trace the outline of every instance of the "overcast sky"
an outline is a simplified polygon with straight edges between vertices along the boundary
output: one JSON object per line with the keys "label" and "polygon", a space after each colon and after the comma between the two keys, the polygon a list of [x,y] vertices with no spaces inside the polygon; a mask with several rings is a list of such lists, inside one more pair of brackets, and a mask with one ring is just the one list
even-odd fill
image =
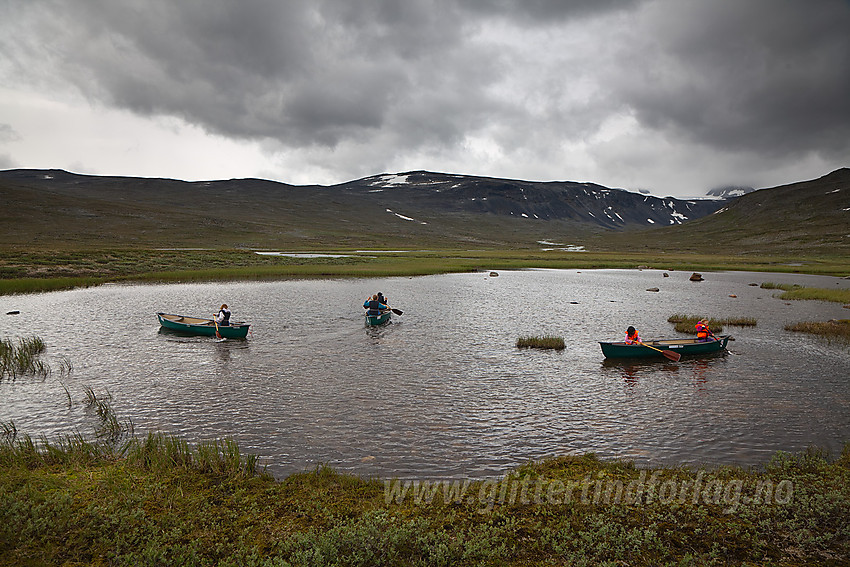
{"label": "overcast sky", "polygon": [[818,177],[850,163],[850,0],[24,0],[0,0],[0,168],[60,168],[79,173],[201,180],[258,177],[296,184],[334,184],[380,173],[422,170],[535,180],[588,181],[662,195],[693,196],[726,184],[766,187]]}

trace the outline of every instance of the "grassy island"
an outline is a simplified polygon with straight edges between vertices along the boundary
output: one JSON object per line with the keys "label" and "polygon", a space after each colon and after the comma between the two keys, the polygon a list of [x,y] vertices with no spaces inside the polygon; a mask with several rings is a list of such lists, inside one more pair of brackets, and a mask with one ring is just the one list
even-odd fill
{"label": "grassy island", "polygon": [[518,338],[516,342],[516,348],[529,348],[546,349],[563,350],[565,347],[565,342],[562,336],[543,335],[541,336],[523,336]]}

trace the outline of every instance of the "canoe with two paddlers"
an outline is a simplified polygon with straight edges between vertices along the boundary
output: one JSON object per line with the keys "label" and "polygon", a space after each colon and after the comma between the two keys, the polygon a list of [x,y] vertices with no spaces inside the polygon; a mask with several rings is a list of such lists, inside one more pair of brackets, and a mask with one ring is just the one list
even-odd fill
{"label": "canoe with two paddlers", "polygon": [[214,320],[174,314],[169,314],[158,312],[157,316],[162,327],[174,331],[181,332],[187,334],[203,336],[216,336],[217,330],[221,337],[226,338],[243,339],[247,336],[250,325],[243,322],[234,322],[229,325],[216,325]]}
{"label": "canoe with two paddlers", "polygon": [[373,310],[368,310],[365,316],[367,326],[374,326],[381,325],[387,323],[390,319],[393,311],[389,309],[385,310],[375,310],[377,312],[372,312]]}
{"label": "canoe with two paddlers", "polygon": [[606,358],[645,358],[666,356],[664,352],[671,352],[683,356],[696,356],[714,353],[724,350],[731,336],[723,335],[707,341],[694,338],[668,339],[663,339],[648,341],[636,344],[627,344],[623,342],[599,342],[603,352]]}

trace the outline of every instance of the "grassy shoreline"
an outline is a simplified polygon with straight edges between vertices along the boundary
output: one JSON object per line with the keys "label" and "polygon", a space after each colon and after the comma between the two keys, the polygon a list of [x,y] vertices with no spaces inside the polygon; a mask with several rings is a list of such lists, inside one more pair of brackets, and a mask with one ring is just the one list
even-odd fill
{"label": "grassy shoreline", "polygon": [[627,461],[602,461],[591,455],[563,457],[527,464],[498,480],[442,481],[361,478],[322,467],[277,481],[258,471],[256,458],[244,457],[233,440],[210,442],[193,448],[177,438],[154,434],[125,443],[119,451],[74,436],[53,444],[22,439],[0,442],[0,565],[113,564],[286,566],[290,565],[728,565],[763,564],[815,565],[850,556],[850,443],[837,460],[816,449],[797,454],[777,453],[763,469],[674,467],[642,469]]}
{"label": "grassy shoreline", "polygon": [[840,257],[828,258],[744,257],[712,255],[649,253],[575,252],[528,250],[415,250],[377,253],[343,249],[328,250],[323,252],[345,255],[341,257],[298,258],[262,255],[242,249],[200,250],[138,250],[0,251],[0,295],[42,292],[98,285],[109,282],[174,282],[302,278],[414,276],[458,272],[535,268],[584,269],[621,269],[652,268],[682,271],[724,271],[791,272],[843,276],[850,274],[850,259]]}

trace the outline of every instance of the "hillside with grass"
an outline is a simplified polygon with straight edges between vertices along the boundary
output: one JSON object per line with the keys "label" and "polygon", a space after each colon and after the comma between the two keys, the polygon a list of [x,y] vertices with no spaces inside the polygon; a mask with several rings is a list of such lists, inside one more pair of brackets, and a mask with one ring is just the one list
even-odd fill
{"label": "hillside with grass", "polygon": [[599,243],[603,246],[628,246],[638,250],[651,250],[666,249],[680,253],[687,252],[698,253],[712,250],[744,255],[779,254],[798,256],[847,256],[850,252],[850,168],[843,168],[817,179],[752,192],[732,200],[715,213],[683,224],[662,229],[634,231],[627,234],[608,233]]}
{"label": "hillside with grass", "polygon": [[332,186],[300,186],[255,179],[191,182],[167,179],[85,176],[58,170],[11,170],[0,172],[0,198],[6,205],[0,212],[0,242],[9,247],[84,248],[109,242],[112,246],[134,248],[155,247],[282,248],[312,249],[334,247],[541,248],[540,241],[568,243],[607,232],[650,226],[677,224],[712,213],[725,203],[716,199],[688,200],[654,197],[587,183],[565,182],[544,183],[424,172],[380,175]]}
{"label": "hillside with grass", "polygon": [[8,253],[113,249],[146,250],[169,248],[313,250],[400,249],[539,251],[546,248],[572,250],[577,246],[592,252],[668,255],[782,256],[790,258],[846,258],[850,253],[850,169],[843,168],[818,179],[751,192],[729,199],[682,200],[656,197],[584,183],[568,182],[545,183],[423,172],[379,175],[334,186],[297,186],[257,179],[190,182],[168,179],[88,176],[57,170],[0,170],[0,250]]}

